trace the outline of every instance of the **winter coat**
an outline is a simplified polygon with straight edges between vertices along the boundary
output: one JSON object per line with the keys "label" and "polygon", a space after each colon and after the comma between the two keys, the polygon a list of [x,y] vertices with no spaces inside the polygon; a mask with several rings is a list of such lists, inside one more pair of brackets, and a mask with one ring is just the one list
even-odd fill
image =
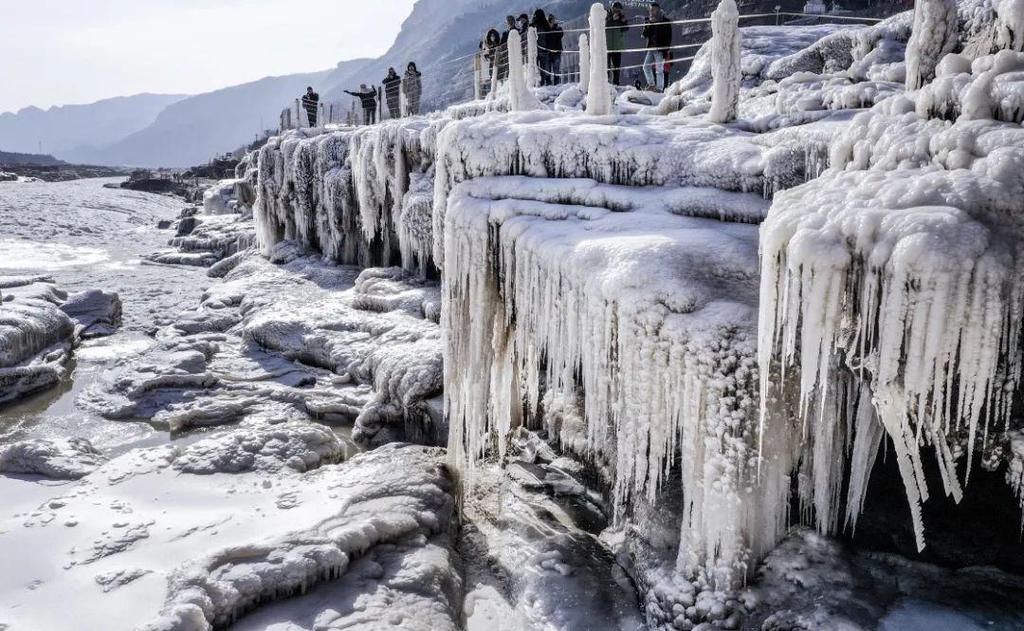
{"label": "winter coat", "polygon": [[553,55],[560,53],[564,50],[563,40],[564,36],[564,32],[561,26],[556,26],[546,32],[546,42],[545,47],[549,49]]}
{"label": "winter coat", "polygon": [[365,92],[354,92],[346,90],[346,93],[359,98],[363,109],[376,109],[376,91],[372,89],[369,89]]}
{"label": "winter coat", "polygon": [[311,116],[315,116],[318,109],[319,101],[319,94],[314,92],[313,94],[304,94],[301,100],[303,109]]}
{"label": "winter coat", "polygon": [[402,80],[402,89],[405,96],[408,109],[410,113],[415,114],[419,113],[419,108],[422,91],[421,74],[419,71],[407,70]]}
{"label": "winter coat", "polygon": [[399,98],[401,82],[401,77],[397,74],[390,74],[383,80],[383,84],[386,98],[390,103],[393,99],[396,103]]}
{"label": "winter coat", "polygon": [[626,49],[626,34],[628,27],[628,22],[622,13],[616,18],[613,14],[609,13],[606,19],[606,30],[607,46],[609,51],[616,51]]}
{"label": "winter coat", "polygon": [[646,47],[661,50],[664,54],[672,44],[672,26],[669,22],[670,18],[666,16],[662,16],[657,22],[648,22],[641,33],[647,42]]}

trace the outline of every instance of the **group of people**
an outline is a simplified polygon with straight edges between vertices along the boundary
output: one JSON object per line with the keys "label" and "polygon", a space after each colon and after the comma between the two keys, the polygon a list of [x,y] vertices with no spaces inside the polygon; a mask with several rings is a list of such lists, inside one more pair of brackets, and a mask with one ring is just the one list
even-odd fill
{"label": "group of people", "polygon": [[[530,27],[536,28],[538,43],[537,63],[540,74],[541,85],[555,85],[562,82],[561,61],[563,52],[564,31],[553,14],[537,9],[532,18],[524,13],[517,17],[507,16],[504,32],[490,28],[481,44],[482,56],[486,63],[486,85],[493,74],[500,81],[508,77],[508,36],[513,31],[520,33],[523,59],[527,54],[527,33]],[[648,17],[644,21],[641,35],[646,53],[643,64],[643,71],[646,82],[645,89],[662,92],[667,84],[667,78],[671,65],[671,50],[673,38],[671,19],[663,12],[658,2],[649,4]],[[621,2],[612,2],[606,18],[609,79],[615,85],[622,85],[623,50],[628,50],[627,33],[634,26],[626,16]]]}
{"label": "group of people", "polygon": [[[398,74],[394,67],[389,68],[387,75],[383,81],[383,96],[390,118],[399,118],[403,116],[402,100],[403,94],[405,103],[404,116],[419,115],[422,92],[421,74],[414,62],[409,62],[403,77]],[[361,84],[358,91],[345,90],[346,93],[358,98],[362,107],[364,125],[377,123],[378,92],[375,87]],[[306,114],[310,127],[317,127],[320,96],[311,87],[307,87],[306,94],[301,98],[302,107]]]}
{"label": "group of people", "polygon": [[522,57],[526,59],[528,52],[528,32],[531,27],[537,30],[537,65],[540,72],[540,85],[554,85],[560,82],[564,32],[555,15],[538,8],[531,17],[527,14],[522,14],[517,17],[510,15],[506,17],[505,29],[501,32],[493,28],[488,31],[480,45],[484,58],[487,62],[487,78],[496,73],[498,81],[508,77],[508,36],[514,31],[519,32]]}
{"label": "group of people", "polygon": [[[422,91],[422,76],[414,62],[409,62],[403,76],[399,75],[394,67],[389,68],[387,75],[382,82],[383,86],[383,97],[388,109],[389,117],[395,119],[403,116],[402,100],[403,94],[405,99],[404,115],[410,116],[419,114]],[[362,83],[358,92],[345,90],[345,92],[359,99],[363,110],[364,124],[373,124],[377,122],[377,102],[378,92],[375,88]]]}

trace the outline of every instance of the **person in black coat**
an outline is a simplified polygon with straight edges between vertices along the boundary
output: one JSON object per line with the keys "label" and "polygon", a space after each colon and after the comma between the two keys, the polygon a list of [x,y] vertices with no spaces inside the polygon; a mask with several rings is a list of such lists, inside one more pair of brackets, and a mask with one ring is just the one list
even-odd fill
{"label": "person in black coat", "polygon": [[513,15],[506,16],[506,30],[501,34],[500,45],[496,59],[498,67],[498,77],[499,81],[505,81],[508,77],[509,60],[507,43],[509,35],[513,30],[517,30],[516,19]]}
{"label": "person in black coat", "polygon": [[541,85],[546,85],[550,84],[550,73],[549,62],[550,56],[549,25],[546,12],[537,8],[529,25],[536,29],[538,46],[537,55],[537,64],[540,76],[540,81]]}
{"label": "person in black coat", "polygon": [[672,42],[672,26],[668,17],[664,15],[658,3],[651,3],[649,10],[649,16],[641,34],[646,43],[646,48],[651,49],[647,52],[643,66],[644,74],[648,84],[648,88],[661,92],[666,86],[665,65]]}
{"label": "person in black coat", "polygon": [[401,78],[393,67],[390,67],[387,75],[383,82],[385,97],[390,118],[399,118],[401,114],[400,96],[401,92]]}
{"label": "person in black coat", "polygon": [[301,100],[302,107],[306,112],[310,127],[316,127],[317,123],[319,102],[319,95],[314,91],[312,87],[307,87],[307,91],[303,96]]}
{"label": "person in black coat", "polygon": [[364,117],[364,124],[371,125],[376,122],[376,111],[377,107],[376,94],[376,90],[370,88],[365,84],[361,84],[359,92],[345,91],[346,93],[359,98],[362,106]]}
{"label": "person in black coat", "polygon": [[558,22],[554,14],[549,14],[548,18],[549,30],[547,34],[548,48],[548,62],[547,66],[550,73],[549,82],[552,85],[557,85],[561,83],[561,76],[560,78],[562,53],[564,49],[564,32],[561,26]]}
{"label": "person in black coat", "polygon": [[483,76],[481,78],[481,94],[485,94],[489,92],[491,84],[491,79],[494,74],[495,68],[502,46],[501,36],[496,29],[490,29],[481,43],[482,56],[485,63],[480,64]]}

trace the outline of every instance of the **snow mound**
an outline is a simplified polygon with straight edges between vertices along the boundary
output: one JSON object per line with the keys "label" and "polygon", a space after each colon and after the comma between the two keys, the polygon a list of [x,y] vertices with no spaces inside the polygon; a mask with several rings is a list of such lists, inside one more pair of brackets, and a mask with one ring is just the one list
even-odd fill
{"label": "snow mound", "polygon": [[36,439],[22,441],[0,447],[0,473],[9,474],[34,474],[58,480],[75,480],[86,476],[104,463],[107,459],[101,454],[85,439],[73,438],[69,439]]}
{"label": "snow mound", "polygon": [[326,427],[304,423],[291,422],[286,424],[251,428],[230,433],[224,436],[203,440],[184,448],[175,459],[173,465],[176,470],[192,474],[235,473],[253,470],[272,471],[285,467],[301,472],[312,470],[324,465],[341,461],[345,453],[344,445],[334,433]]}
{"label": "snow mound", "polygon": [[1004,50],[995,54],[978,58],[972,62],[964,57],[954,54],[946,55],[938,65],[936,80],[922,88],[916,100],[918,114],[924,117],[936,117],[951,120],[995,120],[1016,123],[1024,122],[1024,53]]}

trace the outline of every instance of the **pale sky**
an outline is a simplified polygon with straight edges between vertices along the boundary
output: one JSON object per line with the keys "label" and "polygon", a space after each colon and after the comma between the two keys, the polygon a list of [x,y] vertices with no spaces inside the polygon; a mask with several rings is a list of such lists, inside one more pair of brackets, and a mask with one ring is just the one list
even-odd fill
{"label": "pale sky", "polygon": [[0,112],[13,111],[29,105],[48,106],[92,102],[103,98],[141,93],[200,93],[269,76],[329,69],[342,60],[379,55],[388,49],[414,4],[413,0],[0,0]]}

